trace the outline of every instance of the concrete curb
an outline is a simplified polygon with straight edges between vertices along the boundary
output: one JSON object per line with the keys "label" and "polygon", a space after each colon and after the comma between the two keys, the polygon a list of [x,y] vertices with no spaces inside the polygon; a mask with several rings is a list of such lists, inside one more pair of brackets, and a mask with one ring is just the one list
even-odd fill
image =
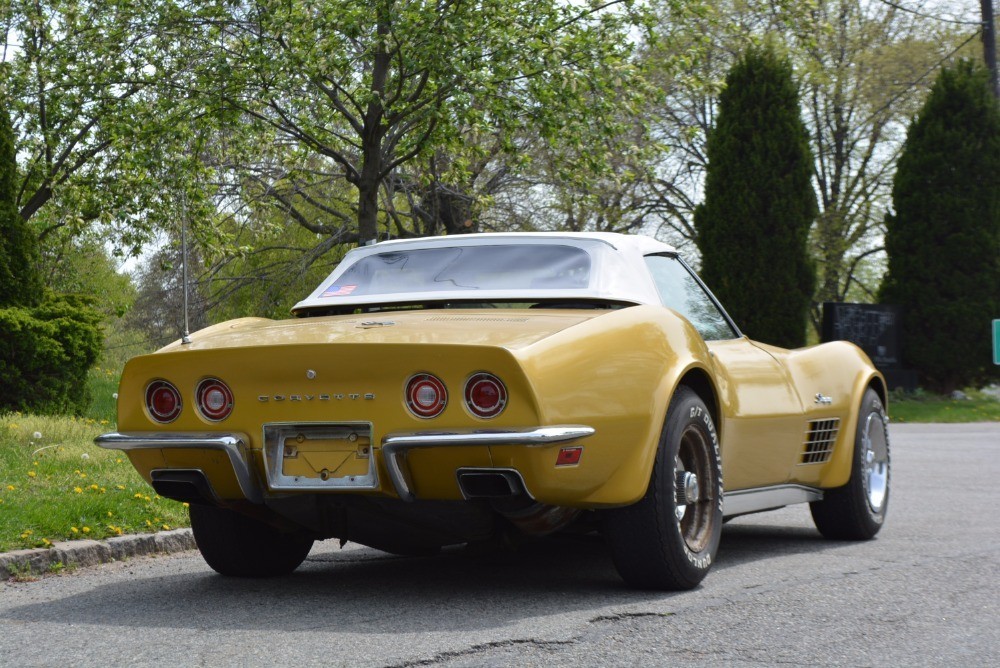
{"label": "concrete curb", "polygon": [[49,548],[22,550],[0,554],[0,579],[4,579],[10,574],[27,571],[37,575],[49,572],[53,565],[60,563],[64,566],[84,567],[121,560],[126,558],[154,554],[167,554],[196,549],[196,545],[191,530],[186,528],[150,534],[123,535],[102,541],[86,540],[64,541],[56,542]]}

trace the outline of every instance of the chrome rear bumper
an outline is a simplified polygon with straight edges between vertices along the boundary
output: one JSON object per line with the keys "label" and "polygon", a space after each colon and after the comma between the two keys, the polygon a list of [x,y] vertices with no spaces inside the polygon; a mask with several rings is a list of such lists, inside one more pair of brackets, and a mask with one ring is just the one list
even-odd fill
{"label": "chrome rear bumper", "polygon": [[[410,449],[467,446],[501,446],[518,445],[530,447],[544,447],[588,437],[596,433],[592,427],[580,425],[561,425],[517,430],[452,431],[448,432],[426,431],[390,434],[382,439],[381,449],[387,471],[397,494],[403,501],[412,501],[416,498],[406,479],[400,459]],[[248,500],[262,502],[261,488],[251,470],[246,437],[242,434],[177,432],[173,433],[139,432],[105,434],[96,438],[95,443],[100,447],[125,451],[141,449],[183,448],[221,451],[226,452],[242,491]]]}

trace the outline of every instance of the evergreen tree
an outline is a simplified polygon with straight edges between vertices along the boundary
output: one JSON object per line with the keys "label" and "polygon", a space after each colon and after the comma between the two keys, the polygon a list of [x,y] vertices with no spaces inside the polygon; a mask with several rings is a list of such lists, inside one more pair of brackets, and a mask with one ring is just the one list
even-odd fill
{"label": "evergreen tree", "polygon": [[815,283],[814,269],[807,250],[809,229],[817,214],[817,202],[811,182],[812,162],[806,129],[801,119],[798,94],[790,62],[777,56],[771,48],[753,48],[731,68],[719,100],[716,125],[708,136],[706,149],[709,162],[706,175],[704,203],[695,210],[696,240],[702,255],[702,276],[744,332],[751,338],[786,347],[804,346],[807,315]]}
{"label": "evergreen tree", "polygon": [[0,308],[11,306],[31,306],[39,303],[42,293],[41,281],[38,272],[38,252],[37,241],[26,223],[20,215],[15,204],[16,198],[17,168],[14,137],[6,104],[0,99]]}
{"label": "evergreen tree", "polygon": [[17,172],[15,142],[6,106],[0,101],[0,412],[21,411],[40,413],[84,413],[90,401],[86,375],[97,359],[102,343],[99,314],[88,299],[67,295],[58,295],[43,289],[38,267],[39,255],[37,239],[19,213],[15,204],[15,187]]}
{"label": "evergreen tree", "polygon": [[992,365],[989,331],[991,318],[1000,317],[1000,105],[990,91],[988,70],[968,60],[942,70],[923,108],[910,126],[893,185],[894,214],[887,215],[885,245],[889,262],[880,300],[904,307],[902,348],[903,360],[921,374],[921,384],[934,391],[947,392],[983,381],[997,372]]}

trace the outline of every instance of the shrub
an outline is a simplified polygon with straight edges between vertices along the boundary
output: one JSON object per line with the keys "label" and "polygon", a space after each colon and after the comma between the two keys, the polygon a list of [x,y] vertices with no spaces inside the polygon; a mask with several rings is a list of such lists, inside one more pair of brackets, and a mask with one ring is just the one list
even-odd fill
{"label": "shrub", "polygon": [[70,295],[56,295],[48,293],[39,306],[33,308],[13,307],[0,309],[0,411],[15,411],[41,414],[84,413],[90,401],[87,379],[87,372],[97,359],[102,347],[102,334],[99,326],[100,315],[86,298]]}

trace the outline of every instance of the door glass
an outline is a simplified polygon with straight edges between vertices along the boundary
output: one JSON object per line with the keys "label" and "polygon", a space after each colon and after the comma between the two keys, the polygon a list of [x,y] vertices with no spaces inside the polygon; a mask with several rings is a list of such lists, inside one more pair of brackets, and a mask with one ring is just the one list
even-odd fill
{"label": "door glass", "polygon": [[674,257],[662,255],[651,255],[645,257],[646,262],[664,305],[678,312],[690,321],[692,325],[706,341],[738,338],[737,334],[719,308],[687,268]]}

